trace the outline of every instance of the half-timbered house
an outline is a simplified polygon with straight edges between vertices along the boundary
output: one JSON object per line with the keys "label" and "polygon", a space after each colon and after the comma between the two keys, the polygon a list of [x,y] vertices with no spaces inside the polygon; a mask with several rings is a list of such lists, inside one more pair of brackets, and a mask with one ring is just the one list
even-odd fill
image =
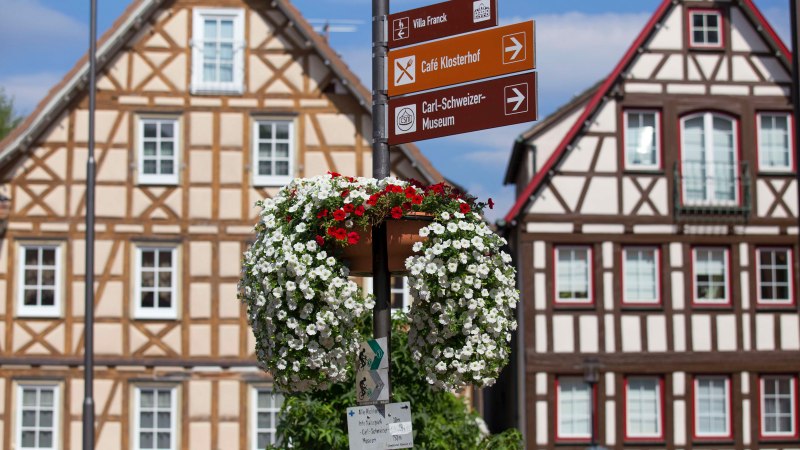
{"label": "half-timbered house", "polygon": [[530,449],[585,448],[594,433],[605,448],[692,449],[787,449],[800,447],[798,416],[798,376],[800,369],[800,322],[797,297],[798,203],[791,95],[791,54],[751,0],[721,1],[664,0],[608,78],[577,97],[517,139],[504,182],[516,185],[517,201],[504,220],[517,259],[522,295],[518,418]]}
{"label": "half-timbered house", "polygon": [[[98,45],[96,237],[95,275],[96,437],[97,449],[261,449],[273,440],[280,397],[272,395],[269,376],[256,366],[253,337],[236,296],[241,254],[252,238],[258,212],[253,202],[268,196],[293,177],[316,176],[330,170],[357,176],[371,175],[371,95],[322,37],[318,36],[288,0],[136,0],[103,37]],[[85,195],[88,130],[88,63],[84,57],[48,95],[17,130],[0,143],[0,317],[0,449],[80,449],[83,390]],[[413,145],[392,149],[394,174],[437,183],[443,178]]]}

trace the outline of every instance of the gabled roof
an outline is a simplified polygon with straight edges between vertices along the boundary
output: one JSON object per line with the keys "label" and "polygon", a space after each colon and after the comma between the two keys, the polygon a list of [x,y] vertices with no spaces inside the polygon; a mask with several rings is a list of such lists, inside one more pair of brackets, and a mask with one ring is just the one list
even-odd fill
{"label": "gabled roof", "polygon": [[504,177],[504,185],[513,184],[524,154],[525,146],[525,142],[537,136],[559,122],[590,99],[602,82],[601,80],[594,85],[578,94],[569,102],[563,105],[554,112],[541,121],[538,122],[528,130],[521,134],[516,140],[513,147],[511,157],[506,169],[506,173]]}
{"label": "gabled roof", "polygon": [[[88,54],[83,56],[58,84],[53,87],[27,118],[0,143],[0,167],[13,156],[29,147],[51,125],[51,121],[59,116],[74,98],[87,90],[89,75]],[[320,55],[333,72],[342,80],[342,84],[354,95],[366,112],[371,115],[372,98],[371,93],[323,37],[316,33],[298,9],[287,0],[272,0],[271,4],[285,14],[299,32]],[[98,41],[97,50],[97,71],[99,75],[103,67],[113,59],[159,9],[166,0],[134,0]],[[446,181],[442,175],[421,152],[414,144],[405,144],[392,149],[402,152],[416,169],[421,172],[429,183],[436,183]]]}
{"label": "gabled roof", "polygon": [[[512,224],[524,210],[547,178],[566,154],[571,145],[587,126],[593,116],[598,112],[625,70],[634,60],[639,50],[659,27],[657,26],[679,2],[675,0],[663,0],[656,11],[614,69],[595,92],[580,115],[559,144],[553,154],[536,173],[518,197],[514,205],[504,218],[506,223]],[[764,32],[767,41],[787,70],[791,71],[791,53],[764,16],[751,0],[742,0],[737,4],[753,23],[758,24]]]}

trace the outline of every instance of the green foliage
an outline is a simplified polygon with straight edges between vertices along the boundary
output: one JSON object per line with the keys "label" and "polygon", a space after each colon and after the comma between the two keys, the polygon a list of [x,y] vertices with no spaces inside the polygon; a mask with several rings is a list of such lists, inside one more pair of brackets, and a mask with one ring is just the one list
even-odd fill
{"label": "green foliage", "polygon": [[2,139],[6,136],[22,121],[22,117],[17,115],[14,111],[13,98],[6,96],[4,90],[0,87],[0,139]]}
{"label": "green foliage", "polygon": [[[495,436],[483,436],[478,424],[479,416],[469,410],[463,400],[448,391],[433,391],[419,369],[415,365],[408,349],[407,320],[396,318],[393,322],[392,345],[392,361],[393,402],[410,401],[413,413],[414,448],[429,450],[516,450],[522,448],[522,435],[513,429]],[[345,450],[349,448],[347,431],[346,408],[356,405],[354,376],[351,372],[346,382],[333,385],[329,390],[325,391],[287,396],[281,411],[281,419],[277,430],[279,442],[291,442],[294,449],[315,450]],[[287,448],[282,446],[273,448]]]}

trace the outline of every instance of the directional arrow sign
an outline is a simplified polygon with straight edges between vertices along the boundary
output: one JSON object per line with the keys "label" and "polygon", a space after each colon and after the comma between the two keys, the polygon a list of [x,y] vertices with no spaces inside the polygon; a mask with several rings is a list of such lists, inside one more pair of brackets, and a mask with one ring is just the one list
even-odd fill
{"label": "directional arrow sign", "polygon": [[[388,93],[390,97],[529,70],[535,69],[534,40],[534,21],[520,23],[491,29],[400,49],[389,52],[389,84]],[[457,0],[449,3],[461,3]]]}
{"label": "directional arrow sign", "polygon": [[388,368],[388,358],[385,357],[387,349],[387,338],[379,338],[360,343],[357,359],[356,370],[375,370]]}
{"label": "directional arrow sign", "polygon": [[388,47],[392,49],[455,35],[497,26],[497,0],[454,0],[389,15],[388,22],[390,29]]}
{"label": "directional arrow sign", "polygon": [[527,73],[518,75],[420,94],[389,99],[389,144],[393,145],[475,131],[537,120],[537,73]]}

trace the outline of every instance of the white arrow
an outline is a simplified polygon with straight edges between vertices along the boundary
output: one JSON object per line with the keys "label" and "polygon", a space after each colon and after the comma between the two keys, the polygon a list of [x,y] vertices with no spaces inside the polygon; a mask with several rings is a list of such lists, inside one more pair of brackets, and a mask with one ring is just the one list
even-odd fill
{"label": "white arrow", "polygon": [[510,98],[507,99],[507,103],[512,103],[516,102],[516,106],[515,104],[512,110],[513,111],[517,111],[524,101],[525,101],[526,97],[521,93],[522,92],[515,87],[511,89],[513,90],[513,91],[516,95],[516,97]]}
{"label": "white arrow", "polygon": [[515,60],[523,48],[523,46],[513,35],[509,38],[513,41],[514,45],[509,47],[506,47],[505,50],[506,53],[513,51],[514,52],[511,58],[509,59],[514,60]]}

